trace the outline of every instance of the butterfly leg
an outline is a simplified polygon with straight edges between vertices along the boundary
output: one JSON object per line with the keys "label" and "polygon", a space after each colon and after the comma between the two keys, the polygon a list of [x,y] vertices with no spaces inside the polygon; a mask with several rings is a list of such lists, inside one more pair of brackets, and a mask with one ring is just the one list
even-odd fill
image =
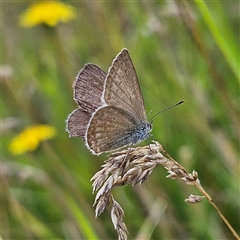
{"label": "butterfly leg", "polygon": [[149,147],[149,151],[151,152],[152,151],[150,145],[151,141],[153,140],[155,143],[155,139],[153,134],[149,134],[147,138],[146,139],[147,144]]}

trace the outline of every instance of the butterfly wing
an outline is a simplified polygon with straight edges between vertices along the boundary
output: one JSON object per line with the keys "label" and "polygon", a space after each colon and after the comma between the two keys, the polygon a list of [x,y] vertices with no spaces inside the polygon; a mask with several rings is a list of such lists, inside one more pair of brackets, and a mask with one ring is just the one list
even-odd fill
{"label": "butterfly wing", "polygon": [[123,49],[117,56],[113,61],[112,65],[109,70],[107,75],[106,82],[104,88],[104,99],[107,105],[117,107],[125,110],[137,118],[139,122],[146,121],[147,117],[146,116],[142,94],[135,69],[127,49]]}
{"label": "butterfly wing", "polygon": [[107,107],[100,108],[93,116],[91,120],[87,131],[86,144],[90,151],[94,154],[99,154],[103,152],[114,150],[130,144],[133,142],[132,135],[133,132],[137,123],[135,118],[130,115],[129,113],[122,109],[117,108],[112,106],[105,106]]}
{"label": "butterfly wing", "polygon": [[142,123],[146,124],[146,116],[143,99],[136,73],[127,49],[123,49],[114,60],[107,74],[94,64],[86,64],[77,76],[73,86],[74,90],[74,99],[80,107],[72,112],[67,119],[67,130],[70,136],[79,136],[83,138],[87,146],[92,153],[96,154],[117,149],[130,144],[140,142],[137,140],[142,140],[149,131],[149,129],[143,131],[139,127]]}
{"label": "butterfly wing", "polygon": [[88,125],[92,115],[88,112],[83,110],[79,108],[75,110],[68,116],[66,123],[66,130],[69,134],[70,137],[76,137],[80,136],[84,141],[87,129],[87,125]]}
{"label": "butterfly wing", "polygon": [[73,111],[68,117],[66,121],[66,129],[69,134],[69,136],[74,137],[79,136],[85,140],[85,137],[89,121],[96,109],[102,105],[102,101],[101,101],[104,84],[106,76],[106,73],[97,66],[93,64],[86,64],[79,72],[73,85],[74,93],[74,99],[80,107]]}
{"label": "butterfly wing", "polygon": [[103,92],[105,79],[107,74],[97,66],[93,64],[86,64],[79,72],[73,85],[74,93],[74,99],[80,107],[86,111],[90,112],[94,112],[96,109],[102,105],[101,97]]}

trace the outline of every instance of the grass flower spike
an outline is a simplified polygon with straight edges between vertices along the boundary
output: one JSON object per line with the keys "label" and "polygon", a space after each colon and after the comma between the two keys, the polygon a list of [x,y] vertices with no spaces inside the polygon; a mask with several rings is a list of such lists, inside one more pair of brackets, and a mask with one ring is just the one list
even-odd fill
{"label": "grass flower spike", "polygon": [[124,216],[124,212],[120,205],[113,197],[112,189],[125,185],[141,185],[151,174],[156,166],[162,166],[167,170],[168,174],[166,177],[172,179],[180,179],[188,185],[193,185],[204,195],[195,195],[191,194],[185,201],[187,203],[192,203],[192,204],[201,202],[205,198],[206,198],[222,219],[231,231],[234,236],[239,239],[237,234],[217,207],[208,193],[203,188],[198,177],[198,173],[194,170],[190,173],[189,173],[165,151],[160,143],[154,141],[154,143],[147,146],[127,149],[117,152],[111,154],[108,159],[102,167],[103,168],[93,176],[91,180],[92,182],[93,192],[97,192],[94,203],[95,209],[95,216],[98,217],[111,203],[111,216],[112,222],[118,234],[118,240],[128,240],[128,230],[123,220]]}
{"label": "grass flower spike", "polygon": [[63,3],[55,1],[50,1],[48,2],[38,2],[33,4],[21,15],[19,20],[20,26],[27,28],[33,27],[40,24],[44,24],[50,27],[54,27],[60,22],[66,22],[74,18],[75,16],[75,12],[72,6],[67,5]]}
{"label": "grass flower spike", "polygon": [[9,147],[10,153],[11,151],[14,155],[18,155],[24,153],[28,151],[34,151],[38,146],[40,142],[54,137],[56,133],[56,131],[54,127],[46,125],[37,125],[35,126],[29,127],[27,128],[22,132],[18,135],[13,138]]}

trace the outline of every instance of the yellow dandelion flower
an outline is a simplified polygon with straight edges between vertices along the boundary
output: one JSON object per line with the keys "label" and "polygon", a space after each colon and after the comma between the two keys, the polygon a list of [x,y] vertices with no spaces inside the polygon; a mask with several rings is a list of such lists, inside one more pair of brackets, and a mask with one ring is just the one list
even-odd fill
{"label": "yellow dandelion flower", "polygon": [[48,1],[44,2],[40,2],[32,4],[25,12],[21,15],[19,20],[20,26],[28,28],[41,24],[45,24],[50,27],[54,27],[55,26],[60,22],[66,22],[74,18],[75,16],[75,12],[72,6],[67,5],[63,3],[55,1]]}
{"label": "yellow dandelion flower", "polygon": [[54,137],[56,133],[56,129],[54,127],[46,125],[37,125],[35,126],[29,127],[27,128],[22,132],[18,135],[13,138],[9,146],[9,150],[15,155],[18,155],[26,152],[35,150],[38,146],[40,142]]}

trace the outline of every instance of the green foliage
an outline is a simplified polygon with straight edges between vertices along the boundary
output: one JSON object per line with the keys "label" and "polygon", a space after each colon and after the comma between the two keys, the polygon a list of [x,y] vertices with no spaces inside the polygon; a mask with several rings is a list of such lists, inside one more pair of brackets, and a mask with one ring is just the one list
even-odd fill
{"label": "green foliage", "polygon": [[[80,139],[70,139],[65,131],[65,119],[77,107],[72,98],[72,84],[78,71],[88,62],[95,63],[105,71],[109,68],[114,57],[124,46],[128,49],[136,69],[144,97],[147,113],[153,110],[153,114],[185,98],[184,104],[155,118],[153,130],[154,138],[162,144],[165,150],[185,167],[190,172],[194,169],[198,172],[201,182],[235,230],[240,233],[239,220],[239,60],[239,15],[240,3],[236,1],[184,1],[69,1],[76,13],[75,18],[68,22],[59,24],[55,27],[40,25],[30,28],[19,27],[18,18],[31,3],[2,2],[2,51],[1,108],[2,134],[1,207],[2,230],[1,235],[3,239],[116,239],[117,235],[112,224],[109,211],[105,211],[99,218],[95,219],[90,179],[100,168],[107,155],[98,157],[91,155]],[[158,168],[142,186],[116,189],[115,199],[120,203],[125,212],[125,222],[129,231],[129,240],[142,236],[150,236],[145,239],[234,239],[217,214],[205,200],[198,204],[191,205],[183,201],[190,193],[199,194],[194,188],[176,180],[165,179],[167,172]],[[56,127],[57,133],[55,138],[41,143],[35,151],[15,156],[9,150],[11,139],[25,128],[36,124],[46,124]],[[153,225],[153,205],[158,221]]]}

